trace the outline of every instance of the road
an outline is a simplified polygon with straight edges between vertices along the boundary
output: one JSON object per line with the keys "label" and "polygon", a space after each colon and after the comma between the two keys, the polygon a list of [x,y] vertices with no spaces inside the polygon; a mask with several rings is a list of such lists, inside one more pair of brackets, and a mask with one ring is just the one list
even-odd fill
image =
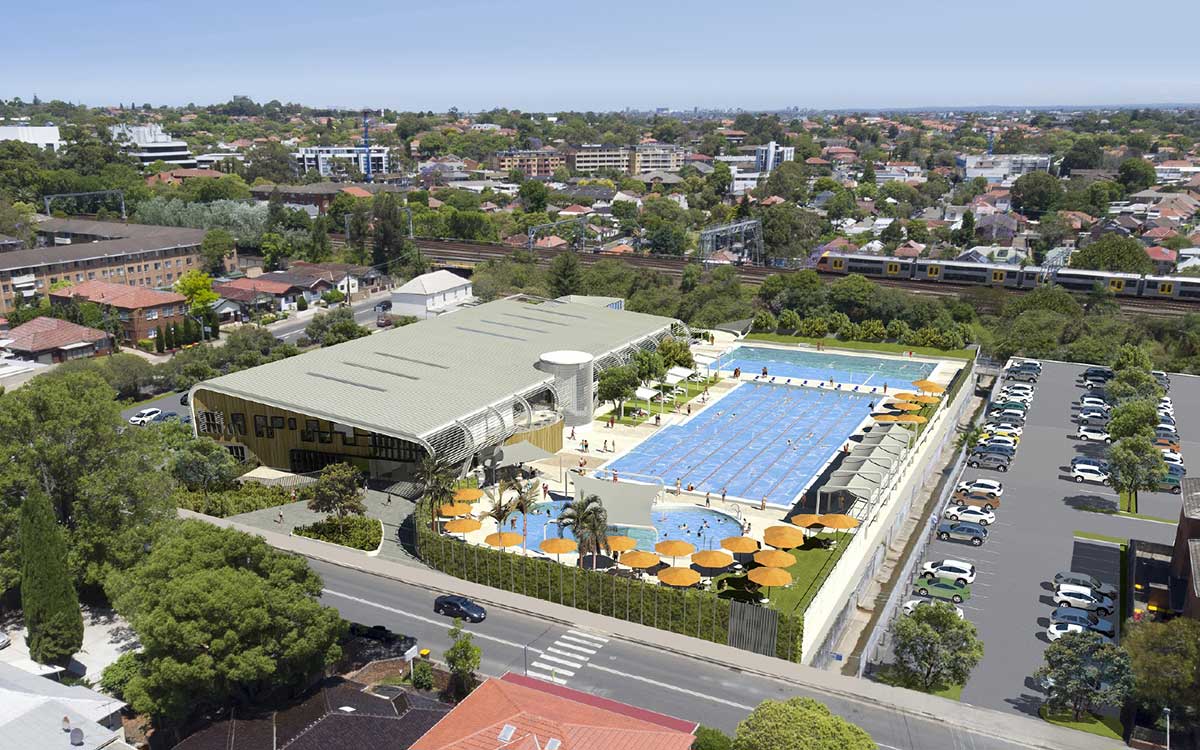
{"label": "road", "polygon": [[[290,319],[268,326],[276,337],[290,343],[295,343],[302,333],[312,318],[306,317],[299,319]],[[352,305],[356,322],[375,330],[377,315],[373,307],[386,297],[386,295],[377,295]]]}
{"label": "road", "polygon": [[[944,722],[917,717],[866,702],[828,694],[701,661],[579,631],[514,612],[492,608],[485,622],[467,627],[482,650],[481,672],[495,676],[511,671],[552,680],[579,689],[731,732],[753,707],[765,699],[781,699],[797,695],[816,698],[838,714],[868,731],[882,750],[1015,750],[1023,745],[959,729]],[[447,634],[451,621],[433,613],[433,594],[418,587],[310,559],[310,565],[324,580],[323,602],[338,609],[345,618],[371,625],[380,624],[418,639],[419,648],[428,648],[438,657],[449,645]]]}

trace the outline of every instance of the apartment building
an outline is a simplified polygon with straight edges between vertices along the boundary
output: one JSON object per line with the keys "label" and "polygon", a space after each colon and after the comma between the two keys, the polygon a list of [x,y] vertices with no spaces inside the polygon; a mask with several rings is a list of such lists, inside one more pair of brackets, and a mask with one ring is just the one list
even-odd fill
{"label": "apartment building", "polygon": [[4,125],[0,125],[0,141],[13,140],[34,145],[44,150],[56,151],[64,144],[58,126]]}
{"label": "apartment building", "polygon": [[781,163],[795,160],[795,147],[779,145],[775,141],[771,141],[766,144],[755,146],[755,166],[760,173],[768,173]]}
{"label": "apartment building", "polygon": [[55,304],[65,304],[71,301],[92,302],[115,311],[121,323],[123,343],[132,345],[141,340],[156,338],[158,328],[173,325],[183,325],[187,312],[186,298],[182,294],[96,280],[92,280],[50,291],[51,302]]}
{"label": "apartment building", "polygon": [[[0,313],[12,311],[19,295],[27,303],[49,294],[50,287],[63,281],[78,284],[89,281],[105,281],[142,288],[170,287],[186,271],[203,265],[199,247],[206,232],[196,229],[70,219],[44,219],[37,226],[38,247],[0,253]],[[237,260],[235,255],[225,261],[227,270],[237,269]]]}
{"label": "apartment building", "polygon": [[889,162],[875,169],[875,183],[879,186],[892,181],[915,182],[924,182],[926,179],[923,168],[913,162]]}
{"label": "apartment building", "polygon": [[572,147],[567,153],[567,165],[573,172],[585,174],[606,171],[629,174],[631,166],[631,158],[634,150],[629,147],[603,144],[585,144]]}
{"label": "apartment building", "polygon": [[363,148],[352,146],[313,146],[301,148],[292,154],[297,168],[302,174],[316,170],[324,177],[331,177],[345,172],[345,165],[351,165],[361,173],[386,173],[390,171],[390,146],[370,146],[370,170],[367,163],[368,157]]}
{"label": "apartment building", "polygon": [[957,156],[957,166],[963,170],[965,180],[971,180],[982,176],[989,183],[997,183],[1003,185],[1009,185],[1022,175],[1039,171],[1048,172],[1051,168],[1054,159],[1051,155],[1028,154],[968,155]]}
{"label": "apartment building", "polygon": [[507,172],[518,169],[528,177],[551,177],[555,170],[567,166],[567,158],[562,154],[552,149],[540,149],[538,150],[515,150],[496,152],[495,159],[497,169]]}
{"label": "apartment building", "polygon": [[188,168],[196,167],[197,163],[186,142],[175,138],[166,133],[159,124],[149,125],[119,125],[109,128],[113,139],[120,144],[125,152],[137,159],[143,167],[158,161],[166,162],[177,167]]}
{"label": "apartment building", "polygon": [[679,171],[685,164],[688,153],[687,149],[677,145],[652,143],[636,145],[633,150],[630,170],[632,174],[638,174],[655,171],[672,172]]}

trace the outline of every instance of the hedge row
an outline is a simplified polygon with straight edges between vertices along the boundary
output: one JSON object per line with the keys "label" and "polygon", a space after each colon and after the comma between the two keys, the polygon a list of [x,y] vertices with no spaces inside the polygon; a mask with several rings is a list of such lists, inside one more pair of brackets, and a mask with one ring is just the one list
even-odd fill
{"label": "hedge row", "polygon": [[344,518],[329,517],[305,526],[296,527],[293,532],[298,535],[365,551],[375,551],[382,541],[382,526],[379,520],[363,516],[349,516]]}

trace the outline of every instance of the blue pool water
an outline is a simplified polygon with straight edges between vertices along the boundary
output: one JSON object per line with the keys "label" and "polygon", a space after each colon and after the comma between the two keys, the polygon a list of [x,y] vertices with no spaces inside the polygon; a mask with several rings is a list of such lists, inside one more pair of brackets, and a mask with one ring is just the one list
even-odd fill
{"label": "blue pool water", "polygon": [[[628,535],[638,540],[638,549],[653,551],[657,542],[672,539],[684,540],[694,544],[698,550],[718,548],[721,538],[740,535],[740,523],[731,516],[713,509],[688,505],[659,505],[651,509],[651,517],[654,528],[611,526],[608,533]],[[561,530],[555,522],[567,502],[547,502],[536,505],[537,513],[528,515],[527,534],[529,547],[534,548],[544,539],[560,536],[575,539],[569,529]],[[510,525],[515,519],[515,527],[509,527],[519,532],[522,528],[522,516],[518,514],[510,518]]]}
{"label": "blue pool water", "polygon": [[723,398],[715,402],[683,424],[667,426],[606,467],[635,480],[639,475],[656,477],[671,488],[678,478],[684,488],[692,484],[700,492],[712,492],[715,499],[724,488],[730,496],[757,501],[765,495],[769,504],[790,505],[868,415],[870,402],[877,397],[869,394],[762,383],[743,383]]}
{"label": "blue pool water", "polygon": [[880,386],[886,383],[891,390],[910,388],[912,381],[928,378],[936,366],[928,362],[898,360],[799,350],[789,350],[749,346],[738,346],[722,357],[720,364],[722,370],[730,371],[739,366],[744,373],[757,374],[766,366],[771,376],[827,381],[831,378],[840,383]]}

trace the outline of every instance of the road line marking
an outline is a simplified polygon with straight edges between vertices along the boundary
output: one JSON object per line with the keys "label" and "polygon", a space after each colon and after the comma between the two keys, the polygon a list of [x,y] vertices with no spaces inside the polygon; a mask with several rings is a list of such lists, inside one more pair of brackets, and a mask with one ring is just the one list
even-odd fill
{"label": "road line marking", "polygon": [[551,671],[553,674],[562,674],[571,677],[575,675],[575,672],[573,671],[552,665],[543,663],[539,661],[533,661],[532,666]]}
{"label": "road line marking", "polygon": [[588,663],[588,667],[628,679],[636,680],[662,689],[666,689],[747,711],[752,711],[754,707],[684,688],[671,684],[661,682],[642,676],[627,673],[594,664]]}
{"label": "road line marking", "polygon": [[562,664],[574,668],[581,668],[585,662],[577,663],[543,653],[540,658]]}
{"label": "road line marking", "polygon": [[564,642],[561,638],[555,645],[581,652],[583,652],[589,655],[589,657],[597,653],[596,649],[592,649],[570,643]]}
{"label": "road line marking", "polygon": [[[447,623],[443,620],[438,620],[415,614],[357,597],[328,589],[323,588],[321,593],[343,598],[426,623],[445,627]],[[464,626],[464,630],[468,630],[476,637],[509,646],[518,649],[525,649],[526,645],[510,641],[470,629]],[[530,652],[537,649],[530,648]]]}
{"label": "road line marking", "polygon": [[573,635],[599,642],[600,643],[608,643],[610,639],[571,629],[570,628],[567,632]]}
{"label": "road line marking", "polygon": [[526,670],[525,674],[542,680],[552,682],[563,685],[566,685],[566,680],[542,673],[531,670]]}
{"label": "road line marking", "polygon": [[586,647],[597,649],[601,647],[597,644],[568,634],[564,634],[559,637],[558,641],[569,641],[581,644]]}

